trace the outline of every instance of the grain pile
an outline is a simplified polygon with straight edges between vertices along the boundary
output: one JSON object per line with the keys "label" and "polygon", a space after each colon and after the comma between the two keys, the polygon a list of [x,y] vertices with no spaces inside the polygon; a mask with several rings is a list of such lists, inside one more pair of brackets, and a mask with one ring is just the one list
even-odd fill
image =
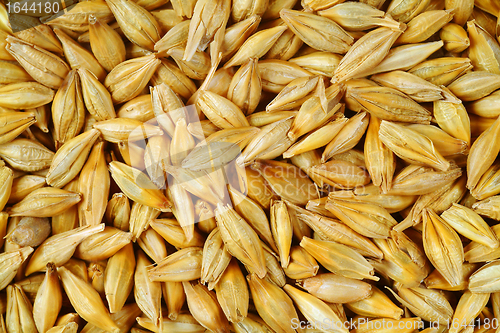
{"label": "grain pile", "polygon": [[500,119],[500,2],[493,0],[245,0],[94,0],[63,2],[60,13],[31,12],[31,2],[5,3],[0,10],[0,333],[91,332],[257,333],[330,332],[341,333],[498,332],[500,313]]}

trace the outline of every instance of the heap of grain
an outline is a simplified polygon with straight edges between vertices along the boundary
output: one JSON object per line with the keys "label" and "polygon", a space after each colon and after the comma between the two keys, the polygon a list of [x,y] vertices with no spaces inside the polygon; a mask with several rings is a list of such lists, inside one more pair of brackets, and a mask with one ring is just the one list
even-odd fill
{"label": "heap of grain", "polygon": [[58,2],[47,0],[42,8],[33,1],[10,2],[0,6],[0,333],[111,332],[237,333],[248,332],[352,332],[495,332],[500,318],[500,162],[500,2],[493,0],[301,0],[95,0]]}

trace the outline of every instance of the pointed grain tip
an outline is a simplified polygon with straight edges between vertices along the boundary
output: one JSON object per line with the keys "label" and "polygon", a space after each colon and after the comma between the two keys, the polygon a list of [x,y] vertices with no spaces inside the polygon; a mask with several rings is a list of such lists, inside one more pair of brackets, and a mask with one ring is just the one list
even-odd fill
{"label": "pointed grain tip", "polygon": [[89,24],[95,24],[97,22],[97,18],[94,14],[90,14],[92,15],[89,15],[89,19],[88,20]]}
{"label": "pointed grain tip", "polygon": [[401,22],[400,23],[397,29],[395,30],[398,31],[404,32],[407,28],[407,25],[405,23]]}

